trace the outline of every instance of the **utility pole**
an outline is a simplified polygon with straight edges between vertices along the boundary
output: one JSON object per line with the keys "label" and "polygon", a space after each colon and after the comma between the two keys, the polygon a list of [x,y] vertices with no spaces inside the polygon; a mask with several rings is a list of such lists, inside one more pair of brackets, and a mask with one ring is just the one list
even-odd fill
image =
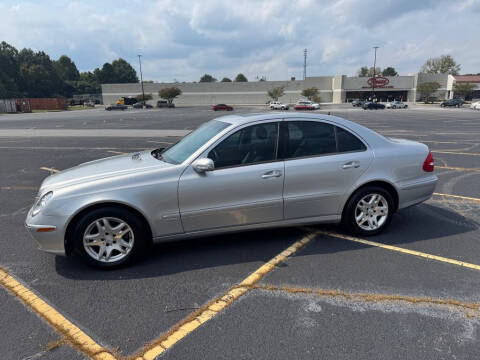
{"label": "utility pole", "polygon": [[306,68],[307,54],[307,50],[305,47],[304,52],[304,65],[303,80],[307,79],[306,78]]}
{"label": "utility pole", "polygon": [[141,81],[141,85],[142,93],[143,103],[142,107],[146,106],[145,105],[145,96],[143,82],[143,78],[141,62],[141,57],[142,55],[138,54],[140,55],[137,55],[139,59],[140,71]]}
{"label": "utility pole", "polygon": [[379,47],[380,46],[375,46],[373,47],[374,51],[374,61],[373,72],[372,89],[373,96],[372,101],[374,97],[375,99],[375,93],[376,71],[376,56],[377,50]]}

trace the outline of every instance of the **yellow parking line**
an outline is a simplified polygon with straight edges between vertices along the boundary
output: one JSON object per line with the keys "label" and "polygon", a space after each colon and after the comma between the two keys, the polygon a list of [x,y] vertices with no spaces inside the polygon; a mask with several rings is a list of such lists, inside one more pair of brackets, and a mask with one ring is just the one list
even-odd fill
{"label": "yellow parking line", "polygon": [[480,202],[480,198],[469,197],[457,195],[448,194],[440,193],[433,193],[433,195],[448,197],[456,198],[466,200],[478,202]]}
{"label": "yellow parking line", "polygon": [[5,186],[0,188],[2,190],[38,190],[38,187],[34,186]]}
{"label": "yellow parking line", "polygon": [[435,141],[421,140],[422,143],[430,143],[447,144],[457,144],[457,142],[443,141]]}
{"label": "yellow parking line", "polygon": [[442,166],[437,166],[436,164],[435,168],[446,169],[462,171],[467,171],[480,172],[480,169],[476,168],[466,168],[460,167]]}
{"label": "yellow parking line", "polygon": [[107,152],[115,154],[124,155],[128,153],[122,152],[117,151],[109,150]]}
{"label": "yellow parking line", "polygon": [[94,360],[114,360],[115,358],[107,349],[99,345],[79,328],[72,323],[52,307],[34,293],[19,282],[5,270],[0,267],[0,285],[7,289],[24,303],[28,307],[46,321],[61,334],[62,334],[69,343],[78,350],[86,354]]}
{"label": "yellow parking line", "polygon": [[43,170],[55,173],[59,173],[61,171],[53,168],[44,167],[40,167],[41,170]]}
{"label": "yellow parking line", "polygon": [[273,270],[277,266],[309,242],[318,234],[314,231],[305,236],[300,240],[290,246],[251,274],[240,283],[232,288],[224,295],[215,299],[187,317],[172,328],[169,332],[152,342],[138,354],[133,356],[132,359],[141,360],[152,360],[164,352],[197,328],[214,317],[221,311],[247,292],[267,274]]}
{"label": "yellow parking line", "polygon": [[471,153],[463,152],[445,151],[441,151],[431,150],[432,153],[449,154],[465,155],[476,156],[480,156],[480,153]]}
{"label": "yellow parking line", "polygon": [[346,235],[336,233],[328,231],[317,231],[317,232],[325,235],[359,243],[367,245],[386,249],[407,254],[447,263],[452,264],[459,266],[476,270],[480,270],[480,265],[473,264],[439,256],[408,249],[366,240]]}

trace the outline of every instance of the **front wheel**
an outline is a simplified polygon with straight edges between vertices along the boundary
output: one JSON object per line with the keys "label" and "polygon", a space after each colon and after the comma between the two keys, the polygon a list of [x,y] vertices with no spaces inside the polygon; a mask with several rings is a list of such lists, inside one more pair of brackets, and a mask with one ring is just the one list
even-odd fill
{"label": "front wheel", "polygon": [[151,242],[149,233],[143,221],[135,214],[122,208],[112,207],[109,206],[95,209],[82,216],[76,224],[72,236],[75,249],[88,264],[101,268],[115,268],[129,264],[140,256]]}
{"label": "front wheel", "polygon": [[391,194],[383,188],[375,186],[368,186],[358,190],[349,200],[342,216],[342,223],[349,231],[359,235],[368,236],[375,235],[381,232],[388,224],[391,220],[394,209],[394,202]]}

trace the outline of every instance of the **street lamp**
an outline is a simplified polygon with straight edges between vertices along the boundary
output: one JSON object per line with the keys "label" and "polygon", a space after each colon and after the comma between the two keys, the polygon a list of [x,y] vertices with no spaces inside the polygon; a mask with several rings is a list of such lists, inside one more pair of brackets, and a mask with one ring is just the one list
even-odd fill
{"label": "street lamp", "polygon": [[377,50],[379,47],[380,46],[375,46],[373,47],[374,51],[374,60],[373,71],[372,88],[372,90],[373,96],[372,101],[374,97],[375,99],[375,86],[376,78],[375,80],[376,74],[376,56]]}
{"label": "street lamp", "polygon": [[139,59],[140,71],[141,81],[141,85],[142,93],[143,103],[142,107],[146,106],[145,105],[145,96],[144,92],[143,79],[141,63],[141,57],[142,55],[138,54],[140,55],[137,55]]}

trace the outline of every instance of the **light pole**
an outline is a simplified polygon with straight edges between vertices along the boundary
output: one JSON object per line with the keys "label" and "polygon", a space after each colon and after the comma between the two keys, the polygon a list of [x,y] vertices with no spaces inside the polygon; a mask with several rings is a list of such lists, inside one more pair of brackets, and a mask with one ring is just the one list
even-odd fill
{"label": "light pole", "polygon": [[146,106],[145,105],[145,98],[143,82],[143,77],[141,63],[141,57],[142,55],[138,54],[140,55],[137,55],[139,59],[140,71],[141,81],[141,85],[142,93],[143,103],[142,107]]}
{"label": "light pole", "polygon": [[379,47],[380,46],[375,46],[373,47],[374,51],[374,60],[373,71],[372,88],[372,90],[373,96],[372,101],[374,97],[375,99],[375,86],[376,78],[375,80],[376,74],[376,56],[377,50]]}
{"label": "light pole", "polygon": [[307,50],[305,47],[304,52],[304,65],[303,80],[307,79],[306,78],[306,68],[307,54]]}

